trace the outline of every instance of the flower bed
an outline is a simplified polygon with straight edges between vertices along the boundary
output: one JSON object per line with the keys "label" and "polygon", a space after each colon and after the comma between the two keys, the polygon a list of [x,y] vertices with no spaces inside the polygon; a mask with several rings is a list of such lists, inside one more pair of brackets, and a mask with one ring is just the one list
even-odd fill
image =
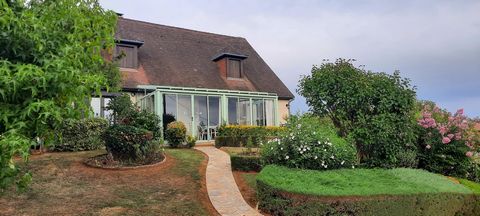
{"label": "flower bed", "polygon": [[260,209],[273,215],[403,215],[476,215],[480,209],[480,198],[469,188],[454,182],[443,176],[430,173],[425,171],[412,169],[345,169],[326,171],[321,171],[294,169],[278,166],[266,166],[257,177],[257,193]]}

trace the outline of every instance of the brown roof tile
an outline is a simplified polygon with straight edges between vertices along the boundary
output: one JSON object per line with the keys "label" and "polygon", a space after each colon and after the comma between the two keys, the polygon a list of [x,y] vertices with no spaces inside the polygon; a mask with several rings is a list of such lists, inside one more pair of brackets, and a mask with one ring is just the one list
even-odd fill
{"label": "brown roof tile", "polygon": [[[140,66],[138,72],[124,72],[124,88],[134,88],[138,85],[145,84],[169,86],[237,90],[245,90],[276,93],[280,99],[292,99],[293,95],[284,84],[244,38],[228,36],[179,28],[156,24],[119,17],[117,29],[117,39],[124,39],[144,41],[138,52],[138,58]],[[248,56],[243,62],[244,74],[247,80],[242,81],[226,79],[221,76],[217,64],[212,59],[222,53],[234,53]]]}

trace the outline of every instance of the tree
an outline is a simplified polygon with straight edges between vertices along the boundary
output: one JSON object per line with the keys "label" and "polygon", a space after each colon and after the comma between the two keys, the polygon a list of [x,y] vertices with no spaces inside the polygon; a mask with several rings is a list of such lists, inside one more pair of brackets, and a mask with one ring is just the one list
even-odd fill
{"label": "tree", "polygon": [[404,166],[405,160],[415,160],[415,154],[411,152],[415,150],[414,120],[415,92],[408,79],[402,79],[397,71],[392,75],[381,73],[375,73],[355,67],[350,60],[339,59],[334,63],[325,63],[318,67],[314,66],[310,75],[304,77],[300,80],[298,93],[304,96],[313,113],[320,116],[328,116],[333,122],[343,137],[351,137],[355,143],[360,161],[370,166],[392,167],[399,166]]}
{"label": "tree", "polygon": [[90,110],[89,105],[85,102],[90,99],[92,93],[100,94],[100,90],[118,87],[120,76],[119,72],[114,63],[103,58],[113,51],[116,20],[115,12],[103,10],[96,0],[32,0],[28,1],[14,0],[0,0],[0,140],[0,191],[5,189],[12,185],[25,186],[30,179],[30,175],[20,170],[13,160],[14,156],[21,155],[26,162],[28,158],[29,148],[38,139],[43,140],[47,143],[52,141],[56,131],[60,126],[63,119],[76,118],[87,115]]}

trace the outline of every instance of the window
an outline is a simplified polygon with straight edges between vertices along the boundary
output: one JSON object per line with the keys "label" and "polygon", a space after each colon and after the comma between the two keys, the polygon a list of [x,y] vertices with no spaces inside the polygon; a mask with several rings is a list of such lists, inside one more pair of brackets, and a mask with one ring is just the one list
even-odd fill
{"label": "window", "polygon": [[132,45],[121,44],[117,44],[116,47],[116,56],[120,58],[119,61],[119,66],[122,68],[131,68],[136,69],[138,66],[137,51],[137,47]]}
{"label": "window", "polygon": [[230,97],[228,99],[228,124],[234,125],[238,125],[239,123],[237,117],[237,108],[238,98],[234,98]]}
{"label": "window", "polygon": [[241,60],[235,59],[228,59],[227,73],[227,77],[232,78],[241,78],[242,76],[242,69]]}

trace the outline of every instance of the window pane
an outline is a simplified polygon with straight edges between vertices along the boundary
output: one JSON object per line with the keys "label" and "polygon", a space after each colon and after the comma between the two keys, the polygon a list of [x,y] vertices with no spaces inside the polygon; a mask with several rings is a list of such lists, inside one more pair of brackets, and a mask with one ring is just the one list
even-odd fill
{"label": "window pane", "polygon": [[220,117],[220,98],[215,96],[210,96],[209,99],[209,126],[214,127],[219,125]]}
{"label": "window pane", "polygon": [[101,105],[100,98],[96,97],[92,97],[90,105],[91,105],[94,115],[94,117],[101,117]]}
{"label": "window pane", "polygon": [[241,98],[239,99],[238,108],[238,121],[240,125],[250,125],[250,99],[246,98]]}
{"label": "window pane", "polygon": [[187,129],[187,133],[188,135],[192,135],[191,129],[192,127],[192,119],[191,100],[191,96],[189,95],[178,95],[178,107],[177,120],[183,122],[185,125]]}
{"label": "window pane", "polygon": [[265,114],[266,124],[267,126],[271,126],[275,125],[275,117],[274,102],[273,100],[265,100]]}
{"label": "window pane", "polygon": [[265,126],[265,121],[264,104],[263,99],[255,99],[251,102],[253,102],[253,115],[254,125],[261,126]]}
{"label": "window pane", "polygon": [[106,108],[106,107],[109,103],[111,99],[109,98],[103,98],[104,100],[104,106],[100,108],[103,109],[104,115],[103,117],[107,119],[110,119],[112,112],[112,111]]}
{"label": "window pane", "polygon": [[174,115],[172,116],[176,118],[177,114],[177,102],[176,95],[171,94],[169,95],[164,95],[165,107],[165,113],[167,114]]}
{"label": "window pane", "polygon": [[197,131],[197,139],[200,140],[207,140],[208,138],[208,126],[207,101],[207,97],[205,96],[194,96],[194,111],[195,109],[194,115],[195,123]]}
{"label": "window pane", "polygon": [[240,71],[241,69],[240,60],[234,60],[230,59],[229,61],[228,59],[228,69],[227,76],[230,77],[235,78],[239,78],[241,77],[241,73]]}
{"label": "window pane", "polygon": [[228,98],[228,124],[234,125],[238,125],[239,123],[237,117],[237,108],[238,98]]}

